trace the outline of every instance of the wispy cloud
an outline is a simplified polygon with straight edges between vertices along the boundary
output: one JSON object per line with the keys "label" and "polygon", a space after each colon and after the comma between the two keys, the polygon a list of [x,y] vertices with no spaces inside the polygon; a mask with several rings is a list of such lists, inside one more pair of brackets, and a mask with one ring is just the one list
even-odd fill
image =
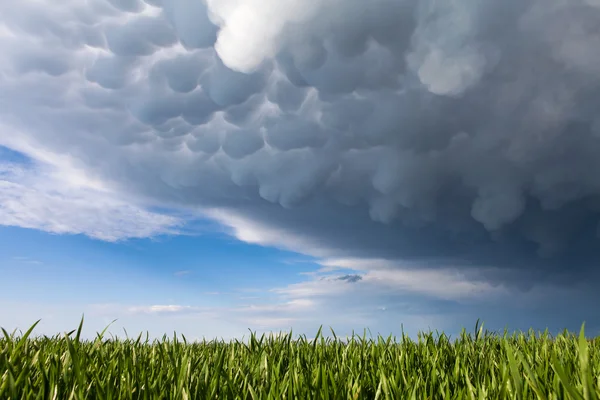
{"label": "wispy cloud", "polygon": [[41,162],[34,162],[30,165],[7,162],[0,160],[0,224],[8,226],[36,229],[57,234],[84,234],[90,237],[107,241],[117,241],[125,239],[151,237],[164,234],[176,234],[183,223],[179,218],[150,211],[139,205],[125,200],[119,195],[97,181],[86,181],[84,176],[80,178],[81,171],[67,169],[64,165],[60,168]]}
{"label": "wispy cloud", "polygon": [[195,313],[204,311],[206,310],[196,307],[180,305],[152,305],[150,306],[138,306],[130,307],[126,310],[131,313],[147,313],[151,314],[155,313],[160,314],[168,314],[191,313]]}
{"label": "wispy cloud", "polygon": [[16,257],[12,257],[12,260],[22,264],[37,265],[43,265],[43,262],[29,257],[23,256],[14,256]]}
{"label": "wispy cloud", "polygon": [[303,254],[316,257],[326,257],[331,253],[331,249],[323,246],[313,239],[307,236],[300,235],[284,229],[278,229],[228,210],[214,208],[205,210],[205,215],[221,223],[234,237],[243,242],[265,246],[270,246],[293,251]]}

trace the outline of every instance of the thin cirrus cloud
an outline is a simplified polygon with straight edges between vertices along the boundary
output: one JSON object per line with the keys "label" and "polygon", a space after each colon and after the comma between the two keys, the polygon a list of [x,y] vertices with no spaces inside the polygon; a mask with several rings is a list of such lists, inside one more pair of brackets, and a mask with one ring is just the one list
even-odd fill
{"label": "thin cirrus cloud", "polygon": [[[85,234],[93,238],[111,242],[134,238],[142,238],[164,234],[178,234],[183,223],[178,217],[148,211],[121,198],[118,194],[90,185],[80,185],[77,178],[64,169],[58,169],[50,165],[38,163],[31,165],[9,162],[0,162],[0,219],[3,225],[37,229],[56,234]],[[40,262],[26,257],[14,257],[17,261],[31,264]]]}
{"label": "thin cirrus cloud", "polygon": [[[417,280],[448,279],[448,267],[458,272],[463,282],[427,290],[452,298],[454,292],[494,293],[498,291],[575,290],[594,298],[599,253],[600,183],[597,172],[600,149],[600,122],[596,107],[600,98],[599,37],[600,7],[591,0],[462,1],[398,0],[295,1],[284,7],[275,1],[94,0],[54,3],[43,1],[0,2],[0,121],[19,137],[0,130],[0,144],[34,158],[70,156],[77,167],[112,188],[119,198],[138,198],[187,210],[199,210],[228,227],[239,240],[289,249],[324,260],[356,259],[363,277],[353,285],[369,285],[375,279],[412,290]],[[140,212],[147,237],[177,224],[170,216]],[[12,211],[14,223],[25,225],[18,211]],[[64,230],[94,234],[87,226]],[[46,220],[32,226],[45,230]],[[385,260],[390,265],[380,266],[372,260]]]}

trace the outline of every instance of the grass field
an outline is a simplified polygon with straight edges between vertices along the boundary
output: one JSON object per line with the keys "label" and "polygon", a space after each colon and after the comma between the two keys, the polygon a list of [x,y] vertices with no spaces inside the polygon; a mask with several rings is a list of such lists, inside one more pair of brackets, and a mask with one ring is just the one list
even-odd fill
{"label": "grass field", "polygon": [[418,340],[412,341],[408,337],[371,339],[363,335],[344,340],[337,339],[334,332],[325,336],[320,330],[315,339],[293,338],[290,334],[276,337],[252,336],[247,340],[228,343],[220,341],[188,343],[183,336],[150,341],[140,335],[137,339],[114,340],[100,333],[94,341],[80,341],[81,324],[77,330],[55,337],[34,337],[31,333],[35,325],[29,331],[18,335],[5,332],[0,342],[0,399],[376,399],[600,399],[600,338],[586,340],[583,326],[579,335],[566,332],[554,337],[546,333],[495,334],[476,326],[474,334],[463,331],[457,339],[451,339],[443,334],[420,334]]}

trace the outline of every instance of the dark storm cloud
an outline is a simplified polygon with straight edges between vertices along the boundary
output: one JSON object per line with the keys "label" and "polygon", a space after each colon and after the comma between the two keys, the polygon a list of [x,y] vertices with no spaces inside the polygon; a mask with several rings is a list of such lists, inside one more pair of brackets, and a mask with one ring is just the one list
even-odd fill
{"label": "dark storm cloud", "polygon": [[351,283],[355,283],[361,280],[363,278],[359,275],[353,274],[355,275],[344,275],[337,278],[339,280],[345,281]]}
{"label": "dark storm cloud", "polygon": [[96,1],[35,8],[33,2],[0,5],[0,48],[8,54],[0,62],[0,119],[19,129],[24,141],[52,152],[71,154],[86,168],[132,192],[184,207],[220,208],[281,232],[289,232],[320,245],[320,256],[374,257],[423,262],[429,267],[452,265],[463,268],[470,277],[527,288],[542,280],[569,283],[596,277],[600,250],[600,160],[600,59],[598,55],[600,7],[594,0],[459,1],[407,0],[290,2],[287,6],[271,1],[240,0],[227,2],[179,0],[145,1]]}

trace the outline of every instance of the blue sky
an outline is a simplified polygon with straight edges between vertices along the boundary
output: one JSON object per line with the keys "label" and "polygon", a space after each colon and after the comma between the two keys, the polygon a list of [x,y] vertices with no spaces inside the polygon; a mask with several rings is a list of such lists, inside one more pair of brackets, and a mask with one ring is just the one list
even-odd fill
{"label": "blue sky", "polygon": [[[40,328],[45,332],[60,332],[69,328],[65,323],[76,324],[83,312],[90,312],[91,327],[97,329],[111,317],[123,319],[126,328],[129,316],[120,315],[132,308],[148,308],[154,305],[171,305],[189,307],[230,308],[271,302],[276,296],[269,292],[275,288],[303,281],[301,274],[315,271],[318,266],[310,257],[274,248],[244,243],[216,229],[210,222],[195,220],[188,224],[194,227],[185,235],[160,235],[155,237],[114,242],[92,239],[85,235],[64,235],[10,226],[0,226],[0,266],[4,287],[0,296],[0,303],[8,304],[3,309],[2,318],[8,328],[23,327],[39,318],[43,320]],[[31,160],[19,153],[2,148],[2,161],[28,166]],[[138,328],[160,334],[159,325],[154,321]],[[209,331],[228,336],[233,333],[217,328]],[[65,318],[57,317],[65,306],[70,312]],[[28,312],[22,312],[20,304],[29,304]],[[101,310],[104,306],[109,308],[105,316]],[[38,306],[42,312],[37,317],[35,311]],[[202,334],[202,328],[190,331]],[[236,333],[244,332],[245,327],[241,327]],[[52,310],[43,315],[47,306]],[[202,325],[201,317],[197,322]]]}
{"label": "blue sky", "polygon": [[[127,308],[157,305],[180,305],[200,307],[233,307],[247,304],[249,300],[259,304],[272,298],[269,289],[301,281],[300,273],[314,271],[317,267],[305,257],[292,253],[237,242],[224,235],[180,236],[133,240],[123,243],[109,243],[91,239],[82,235],[72,236],[50,234],[34,230],[3,226],[0,230],[0,262],[4,288],[0,300],[4,304],[22,303],[54,307],[59,314],[62,306],[72,307],[82,313],[89,310],[90,306],[108,306],[123,307],[116,315]],[[6,307],[3,313],[3,321],[17,322],[20,327],[39,318],[43,319],[42,327],[49,331],[60,328],[59,332],[69,327],[54,323],[55,316],[48,318]],[[90,325],[97,327],[111,315],[105,316],[94,324],[93,318],[100,316],[92,311]],[[79,318],[73,309],[69,322],[73,325]],[[157,329],[155,323],[144,329]]]}
{"label": "blue sky", "polygon": [[251,331],[293,330],[311,336],[320,325],[331,326],[341,335],[367,328],[383,334],[438,329],[452,334],[482,318],[490,329],[578,329],[585,320],[590,332],[600,332],[599,292],[600,272],[600,120],[595,106],[600,103],[599,9],[597,1],[527,0],[439,2],[427,0],[320,0],[283,3],[279,0],[73,0],[0,2],[0,315],[0,327],[23,329],[41,317],[38,333],[52,334],[72,329],[84,313],[88,337],[116,318],[112,333],[148,331],[157,336],[175,330],[189,337],[238,337]]}

